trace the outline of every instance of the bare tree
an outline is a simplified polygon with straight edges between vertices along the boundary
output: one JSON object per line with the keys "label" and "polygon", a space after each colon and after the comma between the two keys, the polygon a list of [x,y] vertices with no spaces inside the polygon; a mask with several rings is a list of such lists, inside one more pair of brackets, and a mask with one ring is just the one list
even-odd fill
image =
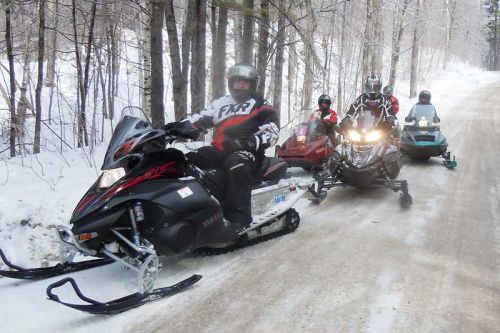
{"label": "bare tree", "polygon": [[206,30],[206,2],[203,0],[196,0],[195,11],[195,16],[196,20],[192,42],[191,67],[191,114],[196,113],[202,110],[205,104],[205,91],[206,69],[205,61],[206,55],[206,36],[205,38]]}
{"label": "bare tree", "polygon": [[373,14],[374,16],[372,28],[373,32],[372,40],[373,46],[371,50],[372,51],[371,62],[371,72],[376,73],[374,74],[382,75],[383,55],[384,46],[383,43],[382,22],[383,18],[384,8],[383,4],[381,0],[373,0]]}
{"label": "bare tree", "polygon": [[187,98],[188,88],[189,66],[189,58],[191,49],[192,41],[192,36],[195,29],[195,24],[192,24],[191,20],[195,12],[195,1],[188,1],[187,8],[185,14],[183,31],[182,38],[182,47],[181,51],[182,55],[182,99],[186,108],[179,110],[180,117],[187,117]]}
{"label": "bare tree", "polygon": [[93,39],[95,18],[97,5],[96,0],[93,1],[90,13],[90,21],[88,29],[88,36],[85,51],[86,56],[85,57],[84,69],[82,70],[81,58],[78,41],[77,25],[78,25],[76,14],[76,4],[75,0],[72,0],[72,7],[73,29],[75,48],[77,67],[77,74],[80,97],[80,106],[78,114],[78,147],[82,147],[83,145],[88,146],[88,137],[86,121],[86,105],[89,83],[89,74],[91,51]]}
{"label": "bare tree", "polygon": [[180,54],[178,36],[176,25],[175,13],[174,12],[173,0],[167,0],[165,4],[165,19],[169,43],[171,67],[172,67],[172,76],[173,96],[175,120],[179,120],[183,116],[185,108],[185,102],[182,97],[182,71]]}
{"label": "bare tree", "polygon": [[149,0],[145,6],[141,6],[140,17],[140,23],[142,28],[140,38],[141,51],[143,56],[142,62],[143,76],[144,81],[142,86],[143,90],[143,100],[142,104],[143,110],[147,115],[151,115],[151,91],[152,87],[151,78],[151,52],[150,54],[151,46],[151,8]]}
{"label": "bare tree", "polygon": [[39,19],[38,42],[38,77],[36,89],[36,98],[35,96],[36,112],[35,130],[34,139],[34,146],[33,151],[35,154],[40,153],[41,117],[42,112],[41,101],[41,95],[43,84],[43,67],[45,44],[45,0],[39,0]]}
{"label": "bare tree", "polygon": [[411,55],[411,63],[410,86],[410,99],[416,96],[417,87],[418,79],[418,66],[420,46],[419,45],[419,36],[421,20],[419,19],[420,11],[421,0],[416,0],[416,6],[415,25],[413,37],[413,45]]}
{"label": "bare tree", "polygon": [[235,62],[238,63],[242,62],[243,53],[242,55],[243,47],[243,37],[242,33],[243,25],[243,16],[241,12],[238,11],[234,13],[233,25],[234,47],[235,54],[234,57],[235,58]]}
{"label": "bare tree", "polygon": [[396,77],[397,67],[399,60],[401,48],[401,42],[405,26],[404,23],[404,17],[408,6],[409,0],[404,0],[401,8],[398,3],[396,6],[396,13],[394,16],[393,23],[392,46],[391,59],[389,81],[389,85],[393,86],[395,85]]}
{"label": "bare tree", "polygon": [[285,36],[286,31],[285,28],[285,17],[282,13],[284,10],[284,0],[279,0],[279,5],[280,11],[278,21],[278,33],[276,37],[276,44],[277,42],[274,70],[275,68],[274,76],[274,80],[273,105],[279,117],[281,118],[281,110],[282,88],[283,64],[284,58]]}
{"label": "bare tree", "polygon": [[224,77],[225,79],[226,56],[226,37],[228,21],[228,12],[227,8],[220,6],[219,11],[218,22],[216,32],[216,44],[213,46],[214,62],[212,77],[212,98],[215,99],[224,95],[225,93],[225,84]]}
{"label": "bare tree", "polygon": [[254,0],[244,0],[244,17],[243,24],[242,47],[242,62],[249,65],[253,64],[253,27],[254,23],[252,18],[252,14],[254,6]]}
{"label": "bare tree", "polygon": [[10,88],[9,105],[11,117],[10,132],[9,138],[10,140],[10,156],[13,157],[16,155],[15,147],[16,137],[16,113],[15,106],[16,86],[14,66],[14,55],[12,42],[11,17],[11,9],[14,3],[10,0],[7,0],[5,4],[5,12],[6,18],[5,22],[6,26],[5,36],[7,52],[7,56],[9,65]]}
{"label": "bare tree", "polygon": [[261,16],[259,32],[259,41],[257,57],[257,71],[259,79],[257,87],[257,94],[264,95],[266,79],[266,71],[268,51],[269,24],[269,0],[261,0]]}
{"label": "bare tree", "polygon": [[343,5],[342,14],[342,22],[341,35],[340,48],[338,60],[338,68],[337,91],[337,111],[341,116],[343,113],[343,94],[342,81],[344,70],[344,63],[345,59],[344,58],[345,49],[346,31],[346,19],[347,5],[347,1],[344,1]]}
{"label": "bare tree", "polygon": [[165,123],[163,99],[163,92],[164,88],[163,77],[163,41],[162,37],[163,21],[165,10],[165,4],[163,1],[151,0],[151,35],[151,72],[151,119],[153,127],[157,128],[163,126]]}

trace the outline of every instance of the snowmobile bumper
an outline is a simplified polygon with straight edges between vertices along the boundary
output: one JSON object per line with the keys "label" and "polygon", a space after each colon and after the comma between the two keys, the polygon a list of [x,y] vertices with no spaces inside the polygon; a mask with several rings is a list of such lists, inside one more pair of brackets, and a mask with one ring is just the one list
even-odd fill
{"label": "snowmobile bumper", "polygon": [[424,144],[420,143],[412,144],[405,144],[401,143],[400,148],[402,152],[411,157],[431,157],[439,156],[447,150],[447,145]]}
{"label": "snowmobile bumper", "polygon": [[90,249],[86,247],[77,239],[69,227],[59,225],[56,228],[58,238],[59,238],[61,246],[61,254],[63,258],[70,256],[71,251],[76,251],[80,252],[85,255],[95,256],[97,255],[97,251]]}

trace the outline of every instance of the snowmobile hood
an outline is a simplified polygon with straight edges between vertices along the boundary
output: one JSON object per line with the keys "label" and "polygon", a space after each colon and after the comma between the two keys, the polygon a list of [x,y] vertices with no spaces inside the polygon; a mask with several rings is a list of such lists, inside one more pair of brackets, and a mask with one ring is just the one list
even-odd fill
{"label": "snowmobile hood", "polygon": [[139,185],[147,181],[162,178],[177,178],[185,176],[187,165],[183,153],[176,149],[167,149],[167,150],[149,153],[145,154],[142,160],[137,164],[133,170],[108,188],[99,188],[100,181],[103,176],[102,174],[87,192],[77,205],[72,215],[71,222],[82,219],[88,215],[101,209],[110,209],[113,207],[104,207],[110,200],[118,196],[127,195],[130,190]]}
{"label": "snowmobile hood", "polygon": [[126,166],[133,158],[140,158],[140,154],[146,151],[150,151],[156,149],[162,149],[165,145],[161,138],[164,136],[165,132],[160,129],[153,129],[147,119],[135,117],[128,115],[124,115],[116,127],[107,149],[101,170],[107,170]]}

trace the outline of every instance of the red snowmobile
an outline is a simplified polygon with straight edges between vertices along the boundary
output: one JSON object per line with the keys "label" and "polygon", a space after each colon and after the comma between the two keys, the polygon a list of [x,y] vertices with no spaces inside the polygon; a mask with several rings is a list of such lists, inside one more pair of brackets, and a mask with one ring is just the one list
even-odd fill
{"label": "red snowmobile", "polygon": [[295,133],[281,145],[276,147],[276,152],[277,156],[286,160],[289,167],[300,167],[307,171],[316,170],[321,169],[322,164],[326,161],[335,148],[329,137],[327,128],[322,120],[318,119],[311,120],[313,121],[300,123],[295,129]]}

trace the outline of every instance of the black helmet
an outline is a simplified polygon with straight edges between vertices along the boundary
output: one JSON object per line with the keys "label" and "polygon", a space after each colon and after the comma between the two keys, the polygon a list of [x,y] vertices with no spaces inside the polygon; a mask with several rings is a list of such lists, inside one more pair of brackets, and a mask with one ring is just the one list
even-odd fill
{"label": "black helmet", "polygon": [[430,91],[426,90],[422,90],[419,94],[418,99],[419,99],[419,103],[426,104],[430,103],[431,99],[431,95]]}
{"label": "black helmet", "polygon": [[375,99],[380,95],[382,87],[382,83],[380,78],[378,75],[372,74],[366,78],[365,85],[365,94],[368,98],[373,99]]}
{"label": "black helmet", "polygon": [[383,88],[383,95],[390,96],[394,95],[393,94],[393,87],[388,85]]}
{"label": "black helmet", "polygon": [[[331,97],[329,95],[323,94],[318,99],[318,105],[320,109],[324,109],[327,110],[330,108],[332,101]],[[325,108],[322,104],[326,102],[327,106]]]}
{"label": "black helmet", "polygon": [[[256,69],[253,66],[241,64],[237,64],[229,69],[227,74],[228,82],[228,86],[231,96],[236,100],[240,102],[246,101],[250,98],[252,94],[256,92],[258,78]],[[233,88],[233,82],[237,80],[242,80],[251,82],[250,90],[242,90]]]}

